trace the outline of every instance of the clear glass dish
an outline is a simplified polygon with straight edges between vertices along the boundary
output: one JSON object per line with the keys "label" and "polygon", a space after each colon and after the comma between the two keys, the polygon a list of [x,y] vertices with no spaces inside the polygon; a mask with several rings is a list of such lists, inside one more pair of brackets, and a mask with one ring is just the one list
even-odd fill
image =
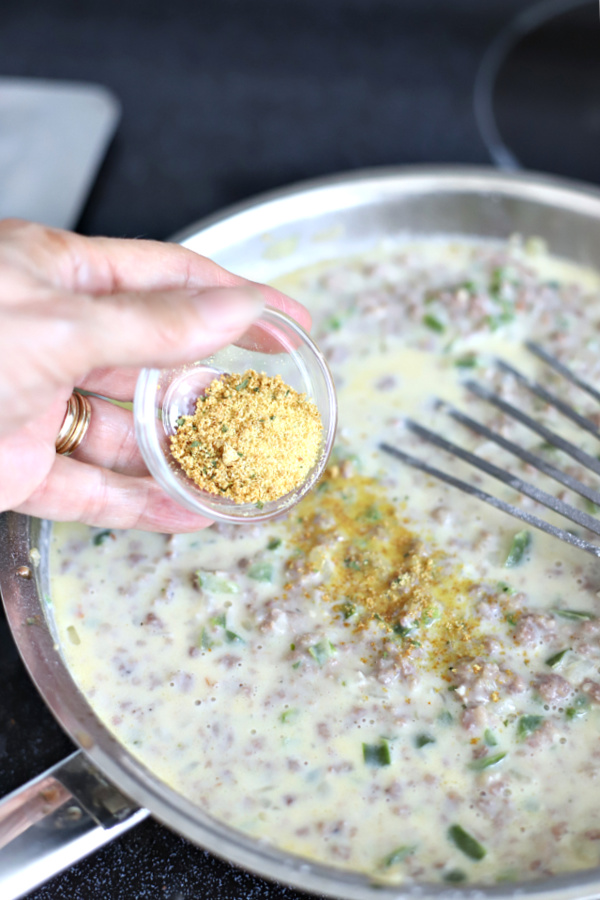
{"label": "clear glass dish", "polygon": [[[288,511],[317,483],[327,464],[334,441],[337,422],[337,403],[334,383],[324,356],[308,335],[296,321],[281,311],[268,306],[245,334],[234,343],[201,360],[173,369],[142,369],[138,379],[134,401],[134,417],[137,442],[150,473],[170,497],[191,511],[215,520],[237,523],[251,523],[269,520]],[[296,489],[274,501],[266,502],[260,509],[253,503],[238,504],[229,499],[202,490],[189,478],[170,454],[169,439],[175,433],[178,417],[194,414],[197,398],[213,379],[224,373],[242,373],[249,369],[281,377],[285,383],[315,402],[324,427],[319,457],[304,482]]]}

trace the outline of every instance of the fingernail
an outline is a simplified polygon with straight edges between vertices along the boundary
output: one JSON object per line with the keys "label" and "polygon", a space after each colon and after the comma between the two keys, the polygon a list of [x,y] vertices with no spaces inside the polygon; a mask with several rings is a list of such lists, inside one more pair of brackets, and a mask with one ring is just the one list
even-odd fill
{"label": "fingernail", "polygon": [[264,300],[259,290],[251,286],[237,287],[216,288],[204,292],[198,298],[197,302],[201,309],[202,318],[207,327],[216,331],[227,331],[237,329],[254,321],[260,314],[264,306]]}

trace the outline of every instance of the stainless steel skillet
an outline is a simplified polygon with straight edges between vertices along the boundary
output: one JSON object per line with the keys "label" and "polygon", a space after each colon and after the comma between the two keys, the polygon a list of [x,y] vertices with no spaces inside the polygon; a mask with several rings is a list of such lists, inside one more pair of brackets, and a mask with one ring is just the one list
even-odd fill
{"label": "stainless steel skillet", "polygon": [[[373,884],[364,876],[308,862],[254,840],[218,822],[167,787],[134,759],[110,734],[94,714],[68,673],[55,638],[49,584],[48,560],[49,524],[13,514],[0,516],[0,587],[12,631],[29,673],[53,713],[81,750],[0,803],[0,897],[7,900],[25,893],[150,814],[207,849],[261,875],[308,890],[350,900],[389,900],[408,897],[503,898],[518,894],[548,900],[600,897],[600,868],[541,881],[482,888],[470,886],[459,889],[426,884],[394,888]],[[354,253],[409,234],[505,238],[515,232],[545,238],[553,252],[581,263],[592,264],[600,258],[600,190],[540,176],[502,174],[493,170],[466,168],[408,168],[358,172],[281,190],[201,222],[177,237],[187,246],[252,279],[269,280],[300,267]]]}

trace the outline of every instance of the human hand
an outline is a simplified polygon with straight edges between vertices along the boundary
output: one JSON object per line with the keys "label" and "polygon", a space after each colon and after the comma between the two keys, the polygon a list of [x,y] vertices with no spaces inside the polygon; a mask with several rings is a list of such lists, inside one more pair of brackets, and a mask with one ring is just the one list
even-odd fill
{"label": "human hand", "polygon": [[189,512],[167,497],[148,474],[135,441],[132,412],[104,400],[90,396],[92,411],[89,429],[80,447],[69,458],[56,454],[55,443],[74,386],[122,401],[132,401],[139,368],[175,366],[206,355],[236,340],[259,314],[264,303],[280,308],[308,327],[311,321],[305,308],[274,289],[238,278],[204,257],[177,245],[139,240],[89,238],[17,220],[0,221],[0,511],[9,509],[55,520],[84,522],[92,525],[174,532],[193,531],[211,522]]}

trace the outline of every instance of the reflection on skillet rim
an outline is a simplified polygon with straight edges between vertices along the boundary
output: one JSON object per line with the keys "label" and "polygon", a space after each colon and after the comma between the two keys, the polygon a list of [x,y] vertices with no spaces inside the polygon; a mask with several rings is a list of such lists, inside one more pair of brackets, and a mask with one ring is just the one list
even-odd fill
{"label": "reflection on skillet rim", "polygon": [[[419,234],[445,233],[505,237],[517,229],[546,238],[552,251],[588,265],[597,261],[600,242],[600,192],[552,178],[506,175],[483,169],[414,168],[361,173],[337,177],[281,191],[207,220],[180,237],[183,243],[252,278],[271,278],[309,263],[303,256],[313,254],[312,261],[347,255],[370,245],[379,237],[410,231]],[[461,889],[442,885],[379,886],[365,876],[314,863],[274,848],[227,827],[166,786],[129,754],[100,722],[73,681],[58,652],[49,607],[43,599],[49,593],[48,558],[49,524],[12,513],[0,517],[0,585],[13,635],[32,678],[61,725],[111,781],[166,824],[207,849],[247,869],[306,890],[361,900],[410,896],[501,897],[525,894],[547,899],[595,897],[600,891],[600,869],[591,869],[543,880],[480,888],[471,884]],[[265,248],[263,232],[269,230],[274,239],[289,241],[308,225],[310,236],[299,239],[293,255],[281,260],[266,261],[256,249]],[[368,235],[357,233],[355,221],[343,235],[322,233],[350,210],[359,210]],[[31,565],[30,548],[38,547],[42,560],[31,581],[15,575],[18,566]],[[228,260],[228,253],[235,255],[248,233],[252,235],[245,248],[248,257],[236,265]],[[319,202],[326,213],[317,221]],[[381,228],[378,235],[372,225],[376,219]],[[219,254],[218,240],[227,248]]]}

